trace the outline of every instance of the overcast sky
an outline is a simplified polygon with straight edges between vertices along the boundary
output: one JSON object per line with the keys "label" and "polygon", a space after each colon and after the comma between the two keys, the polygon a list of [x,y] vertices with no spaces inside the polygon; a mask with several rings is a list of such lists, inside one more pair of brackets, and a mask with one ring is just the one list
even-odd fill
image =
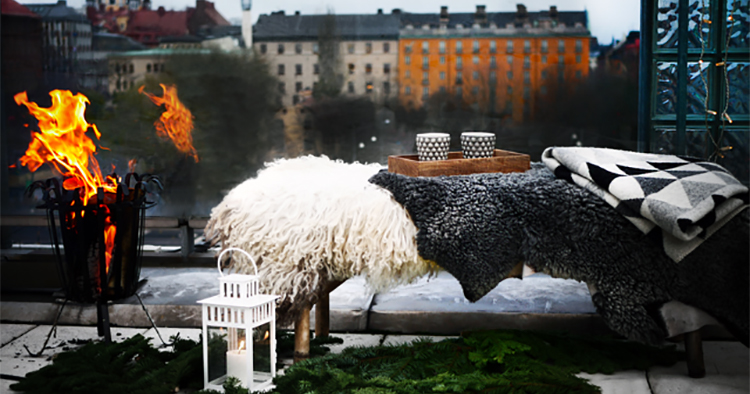
{"label": "overcast sky", "polygon": [[[390,13],[393,8],[400,8],[406,12],[438,13],[442,5],[448,6],[450,12],[473,12],[477,4],[485,4],[488,12],[500,12],[515,11],[517,3],[524,3],[529,11],[548,10],[550,5],[557,5],[559,11],[588,11],[589,27],[593,36],[597,37],[600,43],[608,43],[613,39],[623,39],[630,30],[639,30],[640,20],[640,0],[502,0],[488,1],[478,0],[473,2],[462,0],[413,0],[406,2],[402,0],[382,0],[372,3],[366,1],[354,0],[253,0],[252,9],[253,21],[257,20],[258,15],[283,10],[288,14],[298,10],[303,14],[326,13],[329,8],[337,14],[374,13],[381,7],[385,13]],[[229,20],[240,17],[241,13],[240,0],[214,0],[217,8],[222,15]],[[153,9],[163,5],[166,9],[183,10],[186,6],[195,6],[195,0],[152,0]],[[68,0],[68,5],[77,8],[82,7],[86,0]],[[44,0],[20,0],[21,3],[36,3],[45,2]]]}

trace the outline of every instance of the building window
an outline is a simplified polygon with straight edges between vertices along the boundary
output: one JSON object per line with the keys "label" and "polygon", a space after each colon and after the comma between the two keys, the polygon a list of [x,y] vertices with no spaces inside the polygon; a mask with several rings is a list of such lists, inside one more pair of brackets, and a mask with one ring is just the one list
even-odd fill
{"label": "building window", "polygon": [[315,63],[313,66],[314,70],[314,74],[317,75],[318,75],[320,71],[319,70],[319,64]]}
{"label": "building window", "polygon": [[446,57],[444,56],[440,56],[440,64],[445,64],[446,62]]}
{"label": "building window", "polygon": [[513,41],[509,40],[508,42],[507,40],[506,52],[510,54],[514,53],[514,46]]}
{"label": "building window", "polygon": [[284,82],[278,84],[278,90],[280,94],[284,94],[286,93],[285,84],[286,83],[282,83]]}
{"label": "building window", "polygon": [[133,64],[129,64],[129,73],[132,73],[130,74],[134,73],[134,66]]}
{"label": "building window", "polygon": [[547,86],[541,86],[540,89],[540,91],[542,95],[546,95],[547,93]]}
{"label": "building window", "polygon": [[439,73],[439,77],[441,80],[445,80],[446,74],[444,71],[442,71]]}
{"label": "building window", "polygon": [[529,86],[525,86],[523,90],[523,98],[527,100],[530,98],[530,88]]}
{"label": "building window", "polygon": [[297,54],[301,54],[302,52],[302,44],[300,43],[296,43],[295,46],[295,53]]}
{"label": "building window", "polygon": [[472,74],[473,79],[475,80],[479,80],[479,72],[477,71],[473,71]]}
{"label": "building window", "polygon": [[440,86],[439,89],[439,93],[444,94],[445,94],[446,90],[447,89],[443,86]]}
{"label": "building window", "polygon": [[284,52],[284,44],[278,44],[277,53],[279,54],[283,54]]}
{"label": "building window", "polygon": [[348,70],[350,75],[354,74],[355,70],[355,65],[353,63],[349,63],[348,66]]}
{"label": "building window", "polygon": [[525,84],[529,84],[530,82],[530,72],[528,71],[524,71],[523,76],[524,82]]}
{"label": "building window", "polygon": [[429,66],[429,58],[427,56],[423,56],[422,59],[422,63],[423,69],[427,69]]}
{"label": "building window", "polygon": [[439,44],[439,52],[440,54],[444,54],[446,51],[446,45],[445,41],[440,41]]}
{"label": "building window", "polygon": [[390,64],[391,63],[384,63],[383,66],[383,73],[386,74],[390,74],[391,69]]}
{"label": "building window", "polygon": [[513,92],[513,90],[512,86],[508,86],[506,90],[506,92],[508,96],[512,96]]}
{"label": "building window", "polygon": [[411,72],[410,70],[406,70],[405,73],[405,78],[411,78]]}
{"label": "building window", "polygon": [[318,54],[319,52],[319,44],[317,43],[313,43],[313,52],[314,54]]}
{"label": "building window", "polygon": [[369,94],[373,92],[373,83],[371,82],[366,82],[365,87],[365,91],[368,95]]}
{"label": "building window", "polygon": [[152,66],[150,63],[146,65],[146,69],[147,73],[150,73],[151,71]]}
{"label": "building window", "polygon": [[462,72],[461,71],[457,71],[456,74],[456,84],[462,84],[463,80],[462,76]]}
{"label": "building window", "polygon": [[349,81],[347,85],[348,85],[348,92],[351,93],[355,93],[354,83],[351,81]]}
{"label": "building window", "polygon": [[410,86],[406,86],[404,89],[404,93],[407,95],[410,95],[411,93],[411,88]]}
{"label": "building window", "polygon": [[295,67],[295,75],[302,75],[302,65],[300,64],[296,64]]}
{"label": "building window", "polygon": [[347,49],[349,54],[354,54],[355,52],[355,44],[353,43],[351,43],[347,45]]}
{"label": "building window", "polygon": [[566,63],[565,62],[564,56],[559,56],[558,59],[558,63],[561,67],[562,66]]}
{"label": "building window", "polygon": [[545,55],[541,56],[541,62],[542,64],[546,64],[547,62],[547,57],[548,56]]}
{"label": "building window", "polygon": [[365,42],[365,50],[367,54],[371,54],[372,52],[372,44],[371,42],[367,42],[366,44]]}
{"label": "building window", "polygon": [[425,100],[429,98],[429,87],[423,87],[422,93],[422,97],[424,101]]}
{"label": "building window", "polygon": [[372,65],[369,63],[368,62],[365,66],[365,73],[369,75],[370,74],[372,73]]}
{"label": "building window", "polygon": [[423,85],[428,85],[429,83],[429,73],[427,72],[423,72],[423,77],[422,81]]}
{"label": "building window", "polygon": [[390,93],[390,84],[388,81],[384,81],[386,82],[383,82],[383,92],[385,95],[389,95]]}
{"label": "building window", "polygon": [[405,56],[404,59],[404,61],[406,65],[410,65],[411,64],[411,60],[410,56]]}
{"label": "building window", "polygon": [[530,53],[531,51],[531,44],[530,40],[525,40],[524,43],[524,53]]}
{"label": "building window", "polygon": [[548,78],[548,74],[547,70],[542,70],[541,73],[541,78],[542,80],[546,80]]}
{"label": "building window", "polygon": [[463,48],[462,41],[456,41],[456,54],[461,54],[463,52]]}
{"label": "building window", "polygon": [[530,67],[530,57],[528,56],[524,56],[524,60],[523,67],[527,69],[531,68]]}
{"label": "building window", "polygon": [[491,82],[495,82],[497,80],[496,71],[490,71],[489,76],[489,78]]}
{"label": "building window", "polygon": [[300,100],[299,101],[299,96],[297,95],[293,95],[293,103],[294,105],[298,104]]}
{"label": "building window", "polygon": [[479,92],[479,87],[477,86],[473,86],[472,89],[472,95],[477,96]]}
{"label": "building window", "polygon": [[479,42],[478,40],[474,40],[472,45],[473,53],[477,54],[478,52],[479,54],[480,48]]}
{"label": "building window", "polygon": [[459,58],[456,58],[456,69],[462,69],[463,65],[463,62],[461,57],[457,57]]}
{"label": "building window", "polygon": [[496,54],[496,41],[490,41],[490,53],[494,54],[495,52]]}
{"label": "building window", "polygon": [[490,56],[490,68],[497,68],[497,66],[496,57],[492,56],[491,58]]}
{"label": "building window", "polygon": [[507,62],[509,66],[512,66],[513,64],[513,56],[507,56]]}
{"label": "building window", "polygon": [[461,86],[457,86],[455,89],[456,97],[459,99],[463,98],[462,97],[462,88]]}
{"label": "building window", "polygon": [[278,75],[284,75],[285,73],[285,68],[284,64],[279,64],[278,67]]}
{"label": "building window", "polygon": [[579,53],[583,52],[583,45],[582,40],[576,40],[575,43],[575,49],[576,53]]}
{"label": "building window", "polygon": [[300,92],[302,91],[302,82],[296,82],[295,85],[295,92],[299,93]]}
{"label": "building window", "polygon": [[581,55],[576,55],[576,63],[580,63],[582,62],[582,58]]}
{"label": "building window", "polygon": [[472,61],[473,59],[473,64],[478,65],[479,63],[479,57],[477,56],[473,56]]}
{"label": "building window", "polygon": [[581,79],[582,77],[582,72],[581,70],[577,70],[575,73],[575,75],[577,79]]}
{"label": "building window", "polygon": [[404,51],[407,55],[408,54],[412,53],[412,46],[413,44],[409,43],[411,44],[406,44],[404,47]]}
{"label": "building window", "polygon": [[546,40],[542,40],[541,43],[541,53],[547,53],[548,51],[548,41]]}
{"label": "building window", "polygon": [[512,71],[508,71],[506,75],[508,80],[512,80],[513,78],[513,73]]}
{"label": "building window", "polygon": [[422,44],[422,53],[424,54],[428,54],[429,52],[429,42],[427,41],[423,41]]}
{"label": "building window", "polygon": [[383,52],[385,53],[389,53],[390,51],[390,43],[386,42],[384,43],[383,44]]}
{"label": "building window", "polygon": [[558,40],[558,53],[564,53],[565,51],[565,44],[564,40]]}

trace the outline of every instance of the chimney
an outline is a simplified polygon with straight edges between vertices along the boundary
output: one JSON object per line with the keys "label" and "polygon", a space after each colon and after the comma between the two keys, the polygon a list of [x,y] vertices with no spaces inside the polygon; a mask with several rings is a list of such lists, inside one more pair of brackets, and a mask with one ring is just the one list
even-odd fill
{"label": "chimney", "polygon": [[525,5],[521,4],[517,4],[517,8],[516,17],[518,19],[523,19],[527,17],[527,10]]}
{"label": "chimney", "polygon": [[558,14],[557,7],[553,5],[554,6],[550,6],[549,14],[550,18],[554,19],[558,17]]}
{"label": "chimney", "polygon": [[377,10],[377,14],[380,15],[384,14],[383,13],[383,12],[382,8],[378,8]]}
{"label": "chimney", "polygon": [[160,17],[165,15],[166,11],[164,7],[162,6],[160,6],[157,11],[157,13]]}
{"label": "chimney", "polygon": [[486,5],[477,5],[475,14],[474,19],[474,23],[477,24],[482,25],[486,25],[487,23]]}
{"label": "chimney", "polygon": [[253,41],[252,30],[252,15],[251,11],[252,1],[250,0],[240,0],[242,10],[241,19],[241,35],[246,49],[251,49]]}
{"label": "chimney", "polygon": [[296,10],[294,13],[295,16],[299,16],[300,15],[300,11]]}
{"label": "chimney", "polygon": [[400,15],[401,13],[401,9],[399,8],[394,8],[391,13],[395,15]]}
{"label": "chimney", "polygon": [[449,20],[448,6],[441,6],[440,13],[440,23],[443,24],[447,24]]}

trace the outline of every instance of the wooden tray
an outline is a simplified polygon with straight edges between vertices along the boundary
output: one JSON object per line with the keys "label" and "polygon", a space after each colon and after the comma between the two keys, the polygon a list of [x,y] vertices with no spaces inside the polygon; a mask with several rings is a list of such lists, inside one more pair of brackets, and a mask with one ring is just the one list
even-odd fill
{"label": "wooden tray", "polygon": [[394,173],[415,177],[419,176],[464,175],[479,173],[497,173],[522,172],[530,169],[530,159],[529,155],[504,150],[494,149],[494,157],[488,158],[464,159],[462,152],[448,152],[448,160],[430,161],[418,161],[418,155],[388,156],[388,171]]}

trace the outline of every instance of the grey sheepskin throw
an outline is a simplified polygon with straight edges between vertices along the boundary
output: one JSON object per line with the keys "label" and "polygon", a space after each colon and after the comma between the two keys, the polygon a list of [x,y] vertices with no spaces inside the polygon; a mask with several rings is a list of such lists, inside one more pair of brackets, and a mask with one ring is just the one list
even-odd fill
{"label": "grey sheepskin throw", "polygon": [[670,155],[634,152],[602,148],[574,147],[549,147],[544,152],[541,159],[557,176],[585,188],[606,201],[644,233],[656,232],[654,239],[661,237],[664,250],[676,262],[680,261],[743,209],[748,208],[748,188],[739,181],[720,165],[697,158]]}
{"label": "grey sheepskin throw", "polygon": [[436,177],[409,177],[382,171],[370,178],[370,182],[389,190],[397,202],[404,206],[417,228],[417,246],[420,257],[433,261],[457,278],[470,302],[478,300],[504,279],[519,262],[524,262],[536,271],[586,282],[592,290],[592,301],[608,326],[626,338],[656,345],[668,335],[660,310],[665,303],[675,300],[708,312],[747,346],[749,334],[750,292],[748,286],[750,279],[750,218],[746,210],[733,218],[680,263],[676,264],[663,250],[602,199],[587,190],[556,177],[542,163],[533,163],[532,169],[524,173]]}

